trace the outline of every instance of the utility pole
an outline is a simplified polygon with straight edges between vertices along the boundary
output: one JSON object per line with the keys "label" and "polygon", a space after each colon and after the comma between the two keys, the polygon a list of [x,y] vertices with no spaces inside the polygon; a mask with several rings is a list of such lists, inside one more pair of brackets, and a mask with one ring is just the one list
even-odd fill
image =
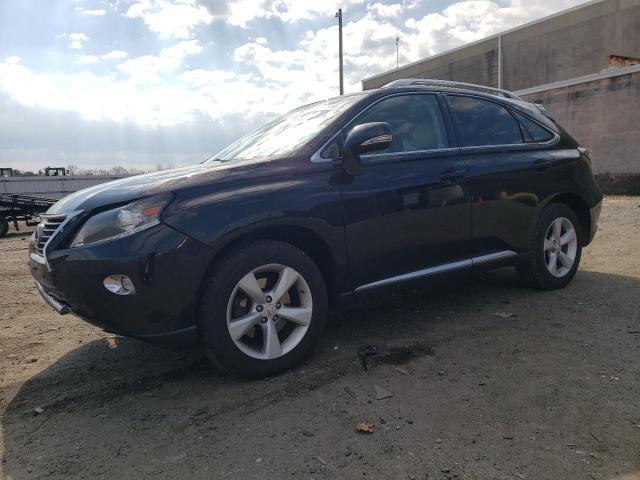
{"label": "utility pole", "polygon": [[396,68],[399,68],[399,43],[400,39],[399,36],[396,36],[396,60],[397,60],[396,64]]}
{"label": "utility pole", "polygon": [[497,81],[498,87],[500,90],[502,87],[502,35],[498,35],[498,77]]}
{"label": "utility pole", "polygon": [[340,95],[344,95],[343,72],[343,50],[342,27],[342,9],[339,9],[335,16],[338,20],[339,28],[339,63],[340,91]]}

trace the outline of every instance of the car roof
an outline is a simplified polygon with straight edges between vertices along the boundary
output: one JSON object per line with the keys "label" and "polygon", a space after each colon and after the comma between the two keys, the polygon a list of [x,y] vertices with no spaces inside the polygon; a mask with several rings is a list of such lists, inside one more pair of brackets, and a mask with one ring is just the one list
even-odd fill
{"label": "car roof", "polygon": [[512,92],[499,88],[476,84],[454,81],[435,79],[405,78],[393,81],[383,86],[382,88],[405,87],[428,87],[451,90],[451,89],[483,93],[505,98],[517,100],[522,100],[519,96]]}
{"label": "car roof", "polygon": [[512,92],[506,90],[480,85],[459,82],[425,79],[403,79],[391,82],[379,88],[365,91],[368,93],[382,96],[391,92],[418,92],[422,91],[427,92],[471,94],[506,103],[537,118],[548,116],[542,104],[528,102]]}
{"label": "car roof", "polygon": [[382,96],[394,92],[430,92],[445,93],[470,94],[500,101],[506,101],[507,103],[524,104],[528,102],[521,100],[517,100],[485,92],[463,88],[432,86],[424,86],[420,85],[412,86],[385,86],[375,89],[367,90],[366,93],[373,95],[378,95]]}

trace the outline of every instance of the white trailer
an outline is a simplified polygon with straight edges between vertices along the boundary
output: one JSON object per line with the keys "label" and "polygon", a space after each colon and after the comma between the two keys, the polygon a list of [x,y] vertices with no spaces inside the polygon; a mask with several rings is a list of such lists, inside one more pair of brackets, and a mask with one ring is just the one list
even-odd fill
{"label": "white trailer", "polygon": [[88,187],[118,179],[123,177],[119,176],[105,175],[80,175],[76,176],[48,176],[0,177],[0,194],[29,195],[27,196],[55,199],[59,199],[71,193]]}

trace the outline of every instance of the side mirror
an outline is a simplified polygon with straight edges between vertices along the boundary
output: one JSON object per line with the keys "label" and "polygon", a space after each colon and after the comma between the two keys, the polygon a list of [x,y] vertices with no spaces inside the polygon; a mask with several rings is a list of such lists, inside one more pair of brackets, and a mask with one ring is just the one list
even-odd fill
{"label": "side mirror", "polygon": [[362,154],[383,150],[387,148],[392,142],[392,135],[391,128],[387,122],[372,122],[358,125],[350,131],[344,143],[343,150],[343,165],[346,172],[351,175],[357,175],[362,173],[362,168],[360,156]]}

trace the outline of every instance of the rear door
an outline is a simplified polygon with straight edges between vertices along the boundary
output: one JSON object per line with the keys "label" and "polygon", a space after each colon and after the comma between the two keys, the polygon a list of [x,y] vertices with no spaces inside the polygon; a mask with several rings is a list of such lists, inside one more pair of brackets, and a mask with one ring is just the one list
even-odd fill
{"label": "rear door", "polygon": [[469,173],[468,182],[472,208],[472,241],[469,254],[475,257],[498,252],[519,252],[527,250],[530,244],[537,215],[537,205],[546,196],[553,169],[554,154],[551,146],[558,137],[531,118],[498,102],[484,97],[462,94],[447,94],[447,100],[460,144],[460,151]]}
{"label": "rear door", "polygon": [[470,239],[470,203],[465,178],[465,166],[458,156],[458,151],[442,108],[444,104],[437,95],[425,93],[393,94],[380,99],[355,118],[345,129],[346,134],[356,125],[372,122],[388,122],[392,128],[393,142],[385,151],[362,156],[363,174],[352,177],[342,188],[347,243],[354,286],[363,289],[403,280],[397,277],[428,268],[458,261],[464,257],[463,243]]}

